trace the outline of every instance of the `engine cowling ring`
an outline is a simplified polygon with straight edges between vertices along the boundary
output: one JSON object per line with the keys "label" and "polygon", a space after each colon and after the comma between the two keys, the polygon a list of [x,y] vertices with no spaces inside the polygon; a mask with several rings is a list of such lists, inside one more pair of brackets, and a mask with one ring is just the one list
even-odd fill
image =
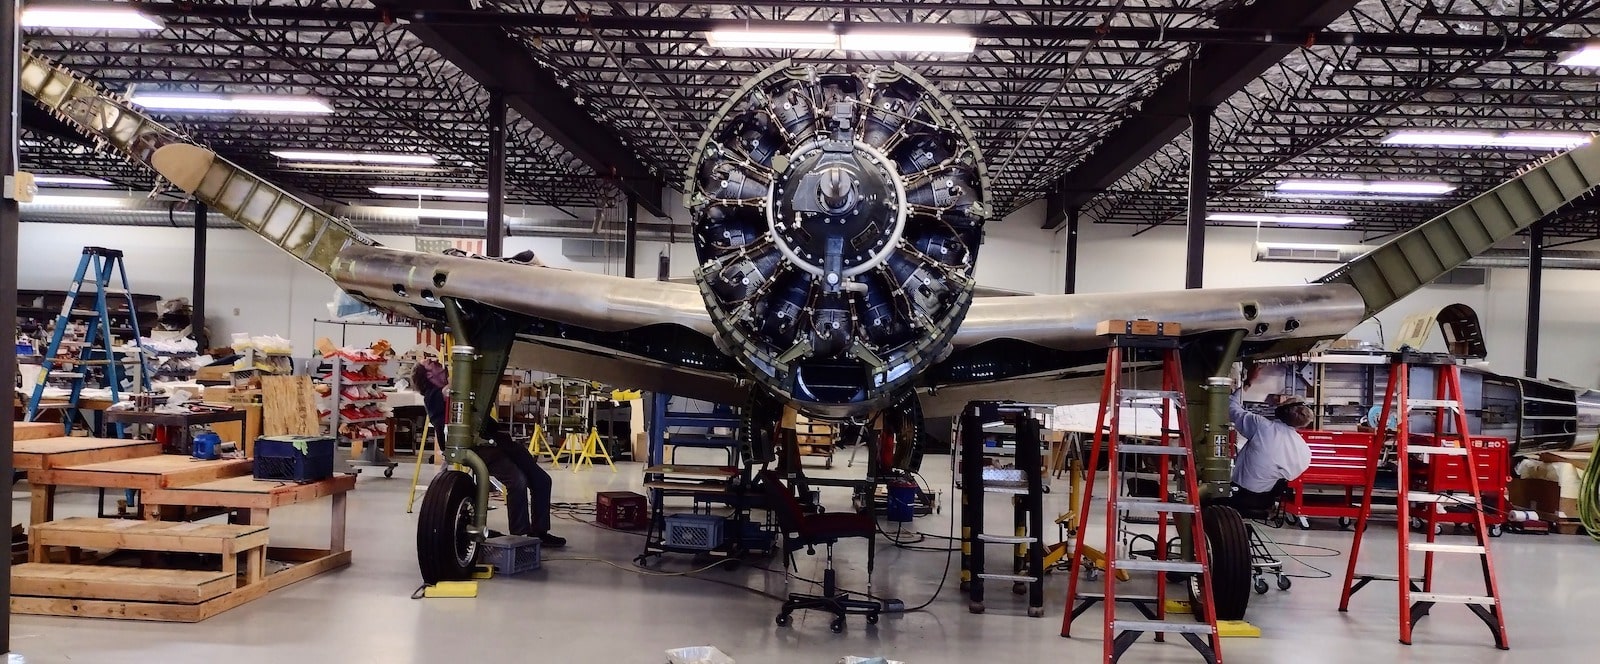
{"label": "engine cowling ring", "polygon": [[922,371],[948,353],[949,342],[972,301],[974,267],[988,210],[986,169],[971,130],[930,82],[901,66],[855,74],[824,74],[784,62],[755,76],[724,103],[699,143],[685,183],[686,202],[694,214],[699,286],[722,344],[768,390],[819,417],[848,417],[874,412],[908,389]]}

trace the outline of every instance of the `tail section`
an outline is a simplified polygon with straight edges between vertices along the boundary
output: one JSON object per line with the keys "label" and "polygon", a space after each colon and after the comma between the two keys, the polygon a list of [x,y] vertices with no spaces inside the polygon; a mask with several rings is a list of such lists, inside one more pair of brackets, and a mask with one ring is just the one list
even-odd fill
{"label": "tail section", "polygon": [[248,172],[154,120],[114,94],[56,64],[29,52],[21,53],[19,76],[22,90],[58,118],[135,163],[151,168],[179,188],[294,256],[331,277],[331,266],[339,251],[350,244],[376,245],[374,241],[348,224],[300,200],[272,184]]}
{"label": "tail section", "polygon": [[1363,297],[1369,317],[1560,208],[1600,186],[1600,140],[1552,158],[1509,181],[1409,231],[1320,279],[1318,283],[1346,283],[1355,287]]}

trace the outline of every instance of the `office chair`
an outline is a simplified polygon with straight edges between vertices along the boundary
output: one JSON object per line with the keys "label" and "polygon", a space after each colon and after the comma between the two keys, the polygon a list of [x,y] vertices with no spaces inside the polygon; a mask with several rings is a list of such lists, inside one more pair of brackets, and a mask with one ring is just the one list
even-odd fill
{"label": "office chair", "polygon": [[[760,485],[783,533],[785,566],[785,589],[787,597],[776,619],[777,626],[785,627],[791,624],[791,614],[798,610],[821,610],[835,615],[829,626],[834,633],[843,632],[846,614],[864,614],[868,624],[876,624],[883,607],[879,601],[868,599],[856,599],[838,589],[833,564],[833,546],[839,539],[861,537],[868,541],[868,568],[867,595],[871,596],[871,575],[874,567],[876,524],[875,517],[869,514],[841,513],[806,514],[776,471],[766,470],[759,474]],[[814,595],[787,592],[794,551],[805,548],[813,555],[818,544],[825,546],[826,558],[822,594]]]}

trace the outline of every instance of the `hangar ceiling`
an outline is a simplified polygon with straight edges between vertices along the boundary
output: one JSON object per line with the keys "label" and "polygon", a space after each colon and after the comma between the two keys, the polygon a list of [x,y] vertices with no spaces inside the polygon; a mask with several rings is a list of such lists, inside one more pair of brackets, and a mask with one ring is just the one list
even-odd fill
{"label": "hangar ceiling", "polygon": [[[1066,207],[1080,207],[1088,220],[1144,227],[1183,222],[1190,106],[1213,106],[1212,210],[1345,215],[1374,236],[1409,227],[1505,179],[1549,152],[1522,149],[1409,147],[1383,143],[1397,129],[1600,132],[1600,71],[1557,64],[1566,51],[1600,35],[1600,1],[1430,0],[983,0],[939,2],[766,0],[660,3],[515,0],[206,0],[139,4],[166,22],[161,31],[136,33],[28,29],[24,45],[116,90],[316,95],[336,110],[317,116],[154,114],[228,157],[302,192],[335,201],[376,198],[370,186],[480,186],[483,181],[489,84],[509,95],[508,197],[513,204],[546,205],[573,212],[681,184],[689,153],[716,107],[749,75],[784,57],[836,70],[904,61],[947,92],[973,125],[991,164],[994,198],[1004,212],[1047,198],[1056,223]],[[873,23],[900,30],[936,24],[978,36],[974,53],[938,54],[716,49],[706,44],[704,29],[732,24],[761,26],[770,21],[849,28]],[[41,113],[24,114],[23,163],[41,172],[94,176],[137,190],[152,187],[151,176],[78,143]],[[1387,199],[1284,198],[1273,191],[1280,180],[1330,177],[1368,181],[1439,180],[1456,187],[1439,197]],[[387,150],[433,154],[436,166],[401,173],[315,171],[269,154],[269,150]],[[1580,207],[1555,224],[1551,233],[1576,238],[1600,234],[1595,211]]]}

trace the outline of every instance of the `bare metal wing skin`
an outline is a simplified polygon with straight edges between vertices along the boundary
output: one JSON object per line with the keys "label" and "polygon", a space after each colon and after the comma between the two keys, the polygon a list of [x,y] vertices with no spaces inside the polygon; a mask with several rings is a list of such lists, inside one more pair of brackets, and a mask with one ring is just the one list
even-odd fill
{"label": "bare metal wing skin", "polygon": [[[696,285],[649,281],[381,247],[360,232],[155,122],[119,97],[35,55],[23,55],[22,88],[55,115],[324,273],[357,298],[403,314],[440,320],[445,300],[467,301],[514,314],[521,324],[517,338],[535,346],[519,365],[682,394],[732,400],[760,385],[817,414],[854,417],[885,405],[883,398],[850,395],[835,401],[807,400],[805,384],[773,389],[774,378],[804,375],[807,361],[867,370],[860,375],[917,388],[932,404],[977,398],[1062,399],[1104,359],[1093,327],[1104,318],[1148,318],[1182,323],[1187,335],[1244,331],[1246,356],[1300,352],[1346,333],[1359,322],[1600,184],[1600,145],[1589,145],[1551,159],[1309,285],[1144,293],[972,297],[971,269],[984,215],[982,155],[966,147],[966,129],[946,99],[903,67],[870,80],[775,68],[762,85],[748,86],[722,110],[702,146],[717,155],[691,179],[699,189],[697,242],[709,260]],[[782,183],[795,219],[851,213],[850,200],[900,200],[911,214],[893,219],[893,205],[834,225],[855,234],[831,242],[794,222],[772,223],[764,187],[745,187],[762,176]],[[793,143],[831,175],[817,179],[770,154],[781,143]],[[908,380],[893,371],[897,356],[918,367]],[[782,330],[770,325],[781,309],[790,319]],[[751,374],[751,366],[782,369],[762,377]],[[871,150],[846,149],[851,140],[877,145]],[[930,346],[907,333],[941,340]]]}

